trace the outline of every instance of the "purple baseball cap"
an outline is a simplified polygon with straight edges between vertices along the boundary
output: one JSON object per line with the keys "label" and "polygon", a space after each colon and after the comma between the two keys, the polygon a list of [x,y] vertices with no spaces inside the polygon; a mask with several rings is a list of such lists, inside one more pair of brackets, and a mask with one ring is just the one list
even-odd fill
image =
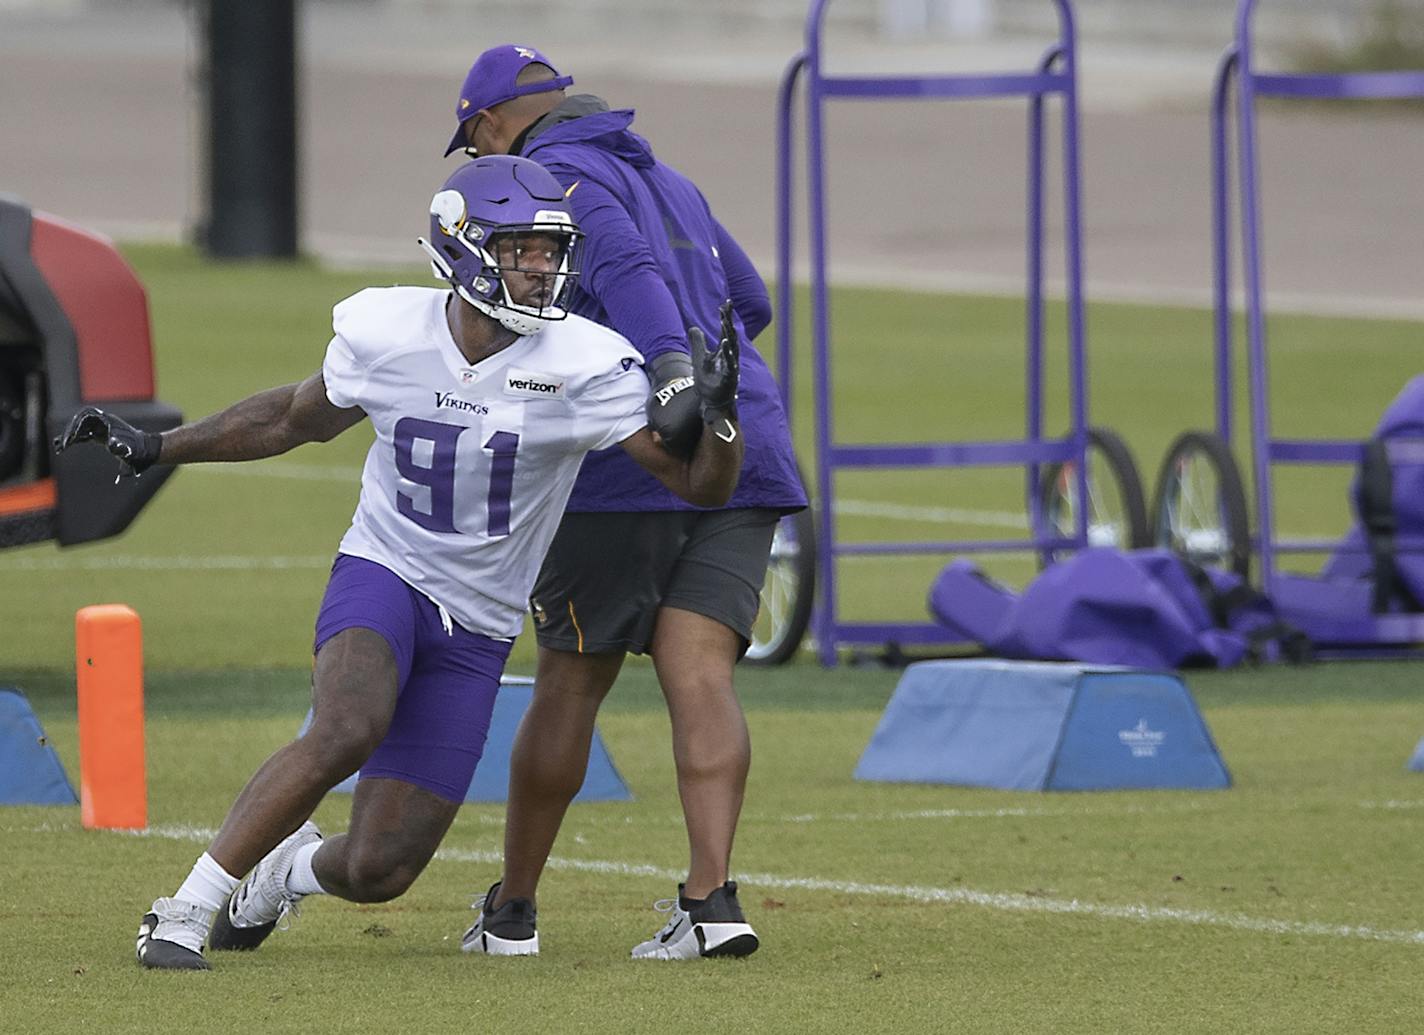
{"label": "purple baseball cap", "polygon": [[[446,151],[445,156],[468,145],[463,130],[464,123],[480,111],[520,96],[565,88],[573,83],[572,77],[559,75],[547,58],[534,48],[517,45],[500,45],[484,51],[473,64],[464,81],[456,107],[457,128]],[[520,85],[515,84],[519,73],[529,64],[542,64],[554,72],[554,79]]]}

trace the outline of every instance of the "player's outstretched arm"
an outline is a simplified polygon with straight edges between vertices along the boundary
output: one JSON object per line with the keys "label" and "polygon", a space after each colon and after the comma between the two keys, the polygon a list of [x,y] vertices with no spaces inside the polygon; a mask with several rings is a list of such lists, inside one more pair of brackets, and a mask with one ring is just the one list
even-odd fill
{"label": "player's outstretched arm", "polygon": [[680,497],[699,506],[716,507],[729,501],[736,487],[743,459],[743,441],[736,413],[736,397],[739,375],[740,345],[732,320],[731,302],[722,306],[722,334],[716,349],[708,351],[704,334],[697,327],[689,330],[693,372],[702,423],[701,435],[690,458],[682,458],[669,451],[652,429],[644,428],[621,443],[633,458]]}
{"label": "player's outstretched arm", "polygon": [[99,442],[137,475],[154,463],[233,462],[275,456],[307,442],[327,441],[359,422],[366,414],[359,408],[338,408],[328,400],[320,371],[301,382],[262,391],[210,416],[158,435],[136,429],[121,419],[92,406],[81,409],[55,443],[56,453],[86,440]]}
{"label": "player's outstretched arm", "polygon": [[260,392],[196,422],[162,434],[161,463],[228,462],[258,459],[282,454],[302,444],[328,441],[358,423],[366,414],[359,408],[339,408],[328,400],[322,373],[318,371],[301,382]]}

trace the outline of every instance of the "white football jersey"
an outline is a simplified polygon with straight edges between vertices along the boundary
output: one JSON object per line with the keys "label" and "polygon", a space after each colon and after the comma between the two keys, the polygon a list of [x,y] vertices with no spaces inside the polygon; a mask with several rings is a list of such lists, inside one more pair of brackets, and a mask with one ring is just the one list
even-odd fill
{"label": "white football jersey", "polygon": [[334,307],[333,336],[322,367],[327,396],[335,406],[363,408],[377,435],[365,461],[359,504],[339,550],[385,566],[445,610],[465,629],[496,637],[512,637],[520,631],[527,599],[586,452],[613,446],[645,426],[648,385],[639,354],[620,334],[573,314],[471,366],[459,350],[446,323],[446,290],[408,287],[363,290]]}

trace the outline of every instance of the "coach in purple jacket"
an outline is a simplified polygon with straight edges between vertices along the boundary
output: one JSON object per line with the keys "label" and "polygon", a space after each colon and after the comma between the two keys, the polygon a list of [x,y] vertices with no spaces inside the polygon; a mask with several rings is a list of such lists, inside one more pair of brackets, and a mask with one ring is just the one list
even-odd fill
{"label": "coach in purple jacket", "polygon": [[[777,387],[761,355],[743,344],[738,408],[746,456],[737,491],[725,510],[698,511],[681,502],[614,449],[588,456],[530,601],[539,647],[534,695],[513,747],[503,879],[489,890],[461,947],[468,951],[526,955],[538,951],[534,901],[537,884],[567,806],[582,785],[598,707],[615,681],[627,652],[650,653],[671,714],[674,755],[690,845],[690,869],[661,931],[632,950],[635,958],[675,959],[749,954],[759,945],[728,878],[731,851],[750,761],[748,730],[733,688],[733,668],[749,642],[776,521],[806,504]],[[720,306],[730,298],[727,326],[746,342],[767,327],[772,313],[765,286],[743,250],[714,217],[696,185],[655,157],[647,142],[631,130],[632,110],[612,110],[596,96],[565,94],[571,82],[534,48],[500,45],[480,55],[464,82],[456,108],[458,126],[446,153],[517,154],[537,160],[563,184],[586,239],[571,310],[623,333],[643,355],[655,391],[649,420],[673,450],[700,429],[686,341],[692,325],[712,336],[724,333]]]}

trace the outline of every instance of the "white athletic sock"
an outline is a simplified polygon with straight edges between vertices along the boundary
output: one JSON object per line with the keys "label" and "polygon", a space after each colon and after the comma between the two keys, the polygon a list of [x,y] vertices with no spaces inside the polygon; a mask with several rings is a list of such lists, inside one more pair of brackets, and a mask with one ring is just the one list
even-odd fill
{"label": "white athletic sock", "polygon": [[295,894],[304,895],[327,893],[315,876],[312,859],[322,845],[322,840],[301,846],[295,853],[292,865],[286,880],[286,888]]}
{"label": "white athletic sock", "polygon": [[197,904],[210,911],[214,912],[222,906],[238,885],[239,879],[228,874],[206,851],[196,863],[174,897],[180,900]]}

